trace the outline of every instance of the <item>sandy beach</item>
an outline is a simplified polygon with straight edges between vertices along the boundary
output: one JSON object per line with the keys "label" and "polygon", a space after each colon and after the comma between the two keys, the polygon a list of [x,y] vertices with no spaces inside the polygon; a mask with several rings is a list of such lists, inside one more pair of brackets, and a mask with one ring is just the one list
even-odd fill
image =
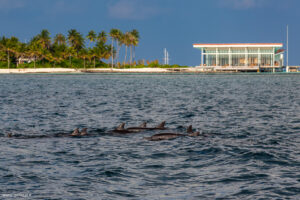
{"label": "sandy beach", "polygon": [[26,69],[0,69],[0,74],[15,74],[36,73],[195,73],[204,72],[200,69],[196,68],[167,68],[169,69],[163,68],[143,68],[123,69],[114,69],[106,68],[86,69],[80,69],[60,68],[38,68],[36,69],[28,68]]}
{"label": "sandy beach", "polygon": [[28,68],[24,69],[0,69],[0,74],[11,74],[9,73],[16,74],[33,73],[76,73],[81,72],[76,69],[62,68],[37,68],[35,69],[31,68]]}

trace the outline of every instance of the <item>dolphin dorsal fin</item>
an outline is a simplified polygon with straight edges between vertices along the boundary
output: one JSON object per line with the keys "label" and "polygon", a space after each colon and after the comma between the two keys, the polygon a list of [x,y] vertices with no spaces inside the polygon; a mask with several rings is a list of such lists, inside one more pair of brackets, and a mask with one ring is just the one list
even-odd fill
{"label": "dolphin dorsal fin", "polygon": [[146,128],[147,126],[147,122],[143,122],[140,126],[140,128]]}
{"label": "dolphin dorsal fin", "polygon": [[87,128],[83,128],[81,132],[80,131],[80,135],[87,135]]}
{"label": "dolphin dorsal fin", "polygon": [[164,128],[165,127],[165,123],[167,122],[164,121],[155,128]]}
{"label": "dolphin dorsal fin", "polygon": [[72,132],[71,136],[75,136],[79,135],[79,128],[77,128]]}
{"label": "dolphin dorsal fin", "polygon": [[187,132],[188,133],[193,133],[192,126],[191,124],[189,127],[188,125]]}
{"label": "dolphin dorsal fin", "polygon": [[79,128],[77,128],[72,132],[75,133],[79,133]]}
{"label": "dolphin dorsal fin", "polygon": [[119,125],[116,130],[124,130],[125,129],[124,126],[125,128],[125,123],[123,123]]}

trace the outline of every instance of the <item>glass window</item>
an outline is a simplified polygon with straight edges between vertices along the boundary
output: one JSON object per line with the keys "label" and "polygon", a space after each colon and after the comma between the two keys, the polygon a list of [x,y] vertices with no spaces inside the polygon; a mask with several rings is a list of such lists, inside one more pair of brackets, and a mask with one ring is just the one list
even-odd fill
{"label": "glass window", "polygon": [[206,48],[205,51],[205,53],[216,53],[216,49],[214,48]]}
{"label": "glass window", "polygon": [[273,48],[261,48],[260,51],[262,53],[273,53]]}
{"label": "glass window", "polygon": [[245,48],[232,48],[232,53],[245,53]]}
{"label": "glass window", "polygon": [[217,51],[220,53],[229,53],[229,49],[227,48],[221,48]]}
{"label": "glass window", "polygon": [[258,54],[254,54],[254,55],[249,54],[248,57],[248,65],[251,66],[258,66]]}
{"label": "glass window", "polygon": [[216,55],[205,55],[204,58],[204,62],[206,66],[216,66]]}
{"label": "glass window", "polygon": [[232,66],[245,66],[246,64],[245,54],[240,54],[242,55],[232,55]]}
{"label": "glass window", "polygon": [[261,65],[264,66],[271,66],[272,60],[272,55],[261,55]]}
{"label": "glass window", "polygon": [[248,53],[258,53],[258,48],[248,48]]}
{"label": "glass window", "polygon": [[219,66],[229,66],[229,55],[219,55]]}

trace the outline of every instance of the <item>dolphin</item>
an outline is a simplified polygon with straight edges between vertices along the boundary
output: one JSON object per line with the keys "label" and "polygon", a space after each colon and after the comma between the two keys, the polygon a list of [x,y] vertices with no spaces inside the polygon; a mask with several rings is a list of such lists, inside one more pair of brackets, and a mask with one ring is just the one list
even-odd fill
{"label": "dolphin", "polygon": [[193,132],[193,129],[191,124],[187,129],[188,136],[193,137],[195,137],[200,136],[200,132]]}
{"label": "dolphin", "polygon": [[68,137],[72,137],[85,136],[89,133],[87,133],[87,128],[83,128],[80,133],[79,128],[76,128],[71,134],[69,133],[59,133],[51,135],[24,135],[8,133],[7,136],[8,138],[23,139],[34,139],[51,138]]}
{"label": "dolphin", "polygon": [[110,132],[122,134],[125,134],[132,133],[136,133],[136,131],[132,131],[125,129],[125,123],[120,124],[116,129],[115,129]]}
{"label": "dolphin", "polygon": [[131,127],[127,128],[127,130],[139,132],[139,131],[150,130],[165,130],[166,128],[165,129],[165,124],[166,122],[164,121],[157,126],[152,128],[148,127],[145,126],[147,125],[145,121],[140,127]]}
{"label": "dolphin", "polygon": [[200,135],[200,132],[193,132],[192,127],[192,125],[191,125],[187,128],[187,132],[188,134],[169,133],[163,133],[152,135],[154,136],[143,138],[150,141],[154,141],[169,140],[174,139],[180,137],[187,137],[187,136],[191,137],[195,137]]}
{"label": "dolphin", "polygon": [[79,128],[77,128],[68,136],[80,136]]}
{"label": "dolphin", "polygon": [[144,139],[151,141],[155,141],[168,140],[174,139],[178,137],[182,137],[187,135],[182,134],[172,133],[159,133],[161,134],[156,134],[150,137],[145,137]]}
{"label": "dolphin", "polygon": [[85,136],[89,133],[87,133],[87,128],[83,128],[80,133],[80,136]]}
{"label": "dolphin", "polygon": [[148,129],[147,126],[147,122],[143,122],[140,126],[136,127],[132,127],[126,128],[127,131],[132,132],[140,132]]}

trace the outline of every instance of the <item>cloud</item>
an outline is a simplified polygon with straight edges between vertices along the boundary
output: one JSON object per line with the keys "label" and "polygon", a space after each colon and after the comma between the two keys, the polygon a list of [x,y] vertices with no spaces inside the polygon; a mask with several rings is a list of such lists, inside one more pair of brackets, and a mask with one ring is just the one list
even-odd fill
{"label": "cloud", "polygon": [[0,10],[5,10],[20,8],[24,7],[25,5],[24,1],[20,0],[0,0]]}
{"label": "cloud", "polygon": [[265,1],[266,0],[219,0],[219,2],[220,6],[224,7],[228,7],[234,9],[248,9],[260,7],[264,5]]}
{"label": "cloud", "polygon": [[119,0],[115,2],[108,5],[108,13],[110,17],[117,19],[118,19],[141,20],[153,17],[160,13],[160,9],[154,5],[150,5],[148,1],[136,0]]}

